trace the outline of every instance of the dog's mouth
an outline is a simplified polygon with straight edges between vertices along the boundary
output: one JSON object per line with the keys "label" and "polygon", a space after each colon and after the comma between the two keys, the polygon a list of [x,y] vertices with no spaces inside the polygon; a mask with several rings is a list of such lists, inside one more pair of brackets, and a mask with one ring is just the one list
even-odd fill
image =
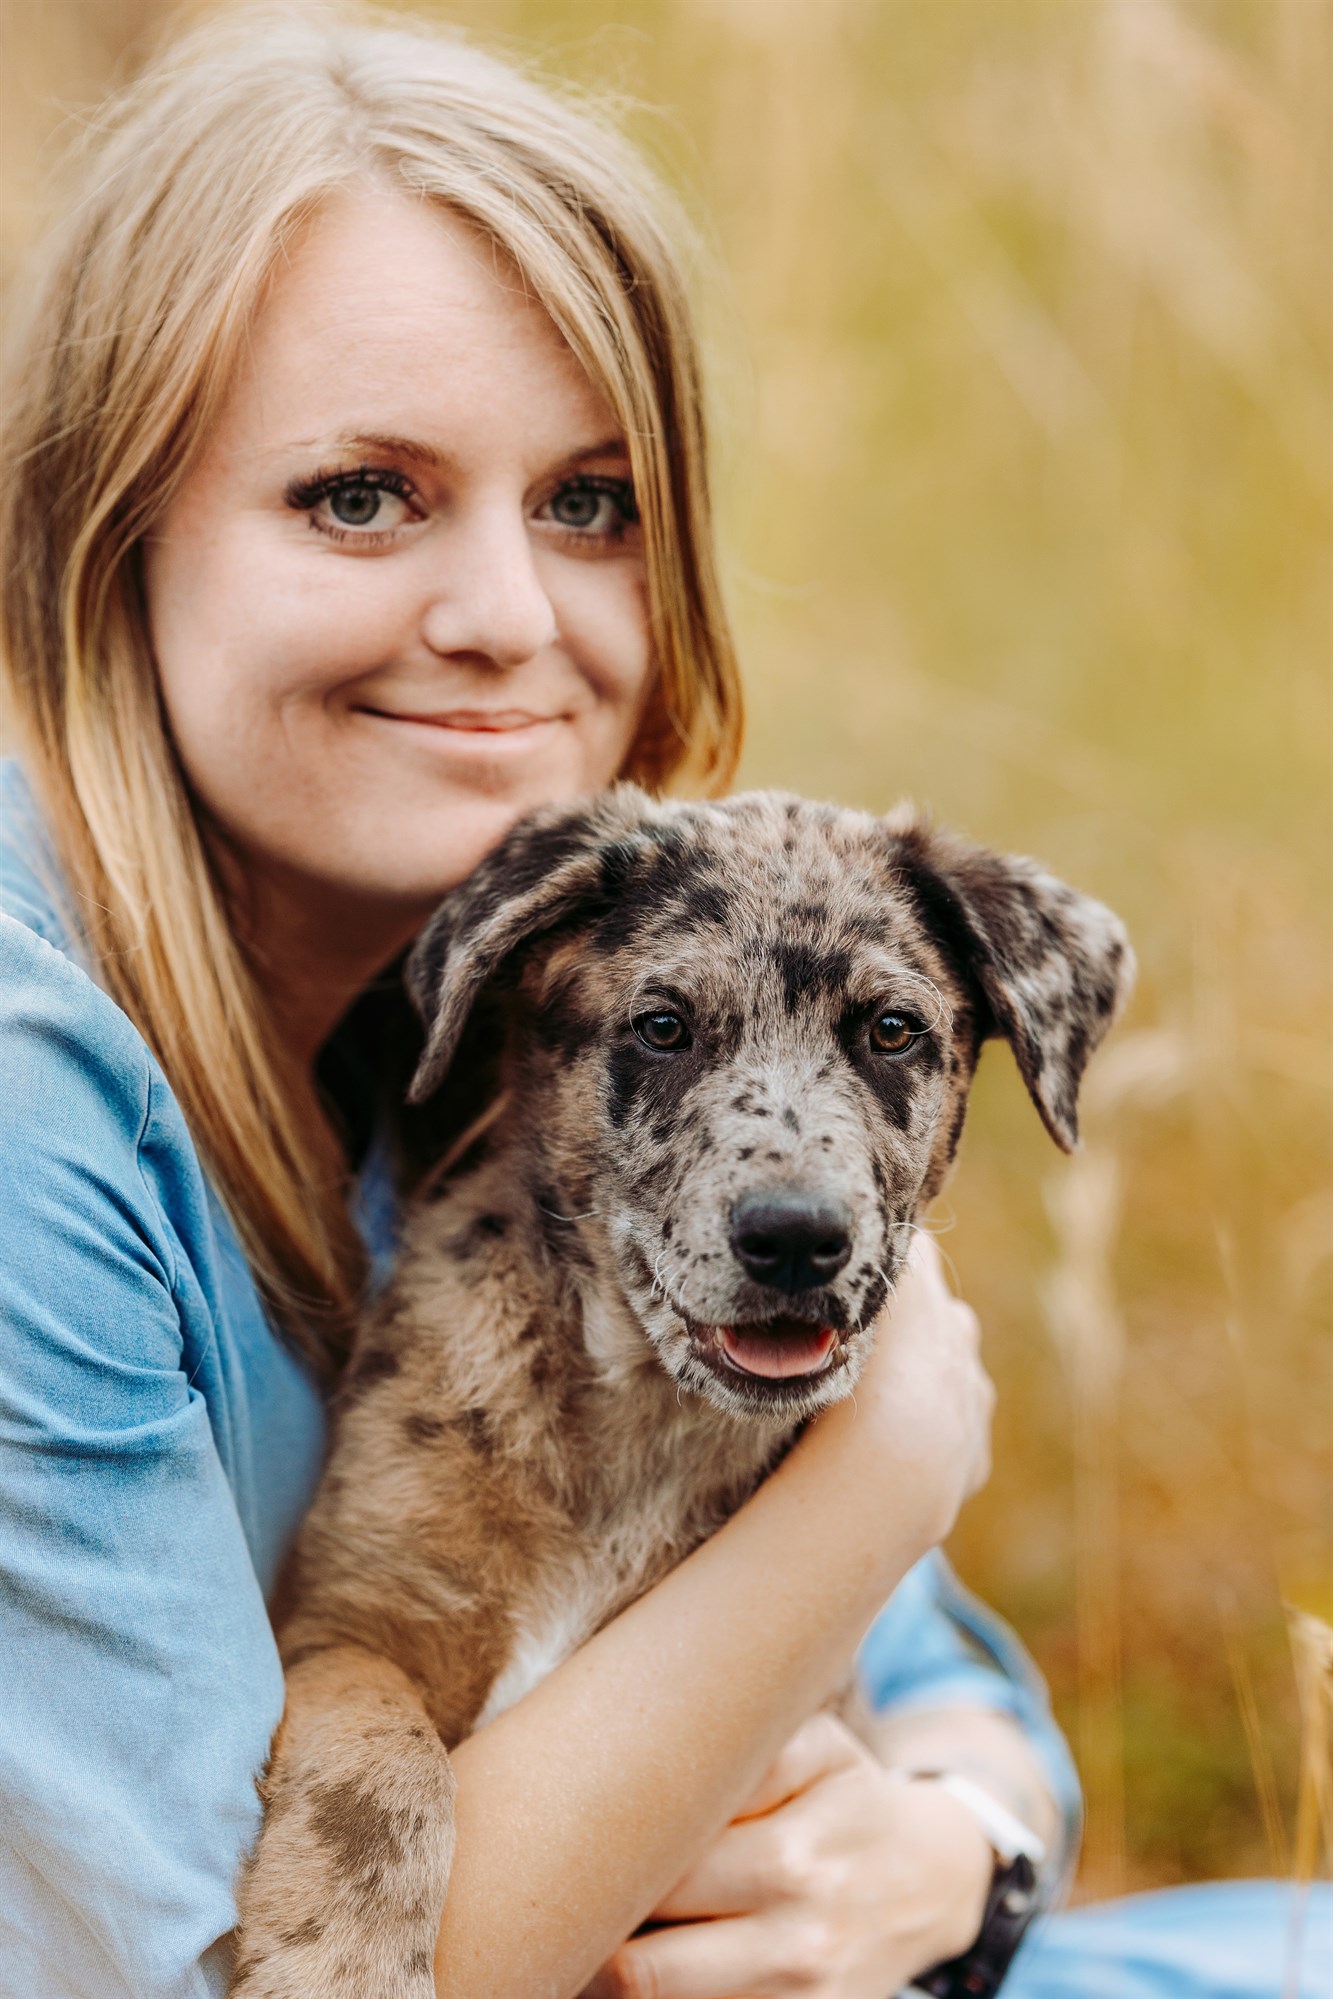
{"label": "dog's mouth", "polygon": [[694,1352],[716,1375],[743,1375],[747,1381],[805,1381],[831,1365],[841,1336],[836,1327],[794,1317],[740,1321],[734,1325],[706,1325],[682,1312]]}
{"label": "dog's mouth", "polygon": [[839,1301],[829,1294],[808,1300],[811,1309],[723,1323],[698,1318],[664,1290],[664,1303],[683,1325],[693,1361],[712,1375],[719,1386],[732,1388],[751,1407],[791,1408],[814,1391],[814,1384],[841,1372],[847,1364],[849,1343],[860,1330],[859,1321],[840,1322]]}
{"label": "dog's mouth", "polygon": [[840,1337],[836,1328],[792,1317],[778,1317],[767,1321],[708,1327],[695,1324],[691,1329],[705,1356],[724,1369],[752,1379],[783,1380],[806,1378],[822,1373],[832,1361]]}

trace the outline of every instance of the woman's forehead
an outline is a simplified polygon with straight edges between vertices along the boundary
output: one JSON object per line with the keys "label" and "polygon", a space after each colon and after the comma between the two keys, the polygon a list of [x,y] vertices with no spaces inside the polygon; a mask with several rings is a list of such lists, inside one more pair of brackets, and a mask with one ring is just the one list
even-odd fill
{"label": "woman's forehead", "polygon": [[468,223],[442,206],[385,191],[335,197],[311,220],[280,263],[257,314],[241,369],[220,422],[243,448],[273,452],[341,453],[363,442],[391,442],[440,465],[509,447],[537,464],[624,445],[609,406],[512,263]]}

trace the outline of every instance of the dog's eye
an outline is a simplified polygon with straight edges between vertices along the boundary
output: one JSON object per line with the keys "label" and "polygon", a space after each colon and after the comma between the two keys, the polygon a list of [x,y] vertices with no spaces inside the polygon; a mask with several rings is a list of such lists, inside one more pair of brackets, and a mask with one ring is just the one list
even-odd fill
{"label": "dog's eye", "polygon": [[662,1009],[641,1014],[633,1018],[631,1024],[637,1037],[648,1047],[659,1052],[675,1052],[688,1048],[692,1041],[689,1029],[682,1017],[670,1010]]}
{"label": "dog's eye", "polygon": [[915,1039],[919,1031],[918,1024],[907,1016],[894,1012],[884,1012],[872,1023],[869,1035],[870,1045],[877,1052],[896,1054],[904,1052]]}

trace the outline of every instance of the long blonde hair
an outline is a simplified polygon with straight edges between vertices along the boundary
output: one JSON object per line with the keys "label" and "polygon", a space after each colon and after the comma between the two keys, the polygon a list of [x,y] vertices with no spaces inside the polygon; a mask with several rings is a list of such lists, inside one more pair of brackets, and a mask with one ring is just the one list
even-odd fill
{"label": "long blonde hair", "polygon": [[446,205],[489,236],[513,260],[613,409],[628,440],[646,553],[656,689],[627,773],[656,788],[687,769],[709,788],[726,783],[738,756],[741,700],[712,552],[699,369],[669,207],[636,153],[598,115],[455,39],[394,20],[320,7],[226,13],[178,42],[97,121],[80,196],[50,255],[15,371],[7,477],[0,484],[0,632],[17,719],[98,975],[159,1057],[271,1310],[318,1361],[337,1362],[362,1285],[362,1252],[347,1209],[347,1175],[331,1171],[232,925],[163,717],[147,633],[138,552],[197,453],[232,379],[239,350],[284,243],[335,190],[370,181]]}

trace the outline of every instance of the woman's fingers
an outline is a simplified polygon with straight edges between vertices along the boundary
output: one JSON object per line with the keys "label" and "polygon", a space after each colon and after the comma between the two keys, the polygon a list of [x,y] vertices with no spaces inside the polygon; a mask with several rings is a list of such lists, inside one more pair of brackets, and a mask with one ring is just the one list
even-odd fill
{"label": "woman's fingers", "polygon": [[[945,1538],[961,1505],[989,1476],[989,1434],[995,1393],[980,1359],[980,1328],[974,1311],[948,1290],[938,1249],[928,1237],[918,1235],[891,1298],[877,1325],[875,1342],[858,1385],[857,1400],[882,1437],[892,1459],[919,1472],[919,1493],[933,1526],[932,1541]],[[822,1424],[836,1423],[842,1412],[837,1407],[819,1419]]]}
{"label": "woman's fingers", "polygon": [[682,1921],[755,1913],[775,1903],[800,1899],[810,1880],[813,1869],[811,1816],[798,1803],[830,1779],[868,1759],[868,1752],[835,1716],[820,1711],[794,1733],[737,1819],[728,1826],[655,1910],[655,1919]]}
{"label": "woman's fingers", "polygon": [[666,1928],[633,1938],[605,1965],[583,1995],[583,1999],[775,1999],[790,1992],[811,1992],[822,1968],[826,1940],[819,1924],[798,1916],[789,1921],[747,1917]]}
{"label": "woman's fingers", "polygon": [[757,1915],[786,1903],[800,1902],[811,1871],[811,1831],[798,1804],[786,1803],[771,1818],[741,1819],[724,1830],[654,1912],[654,1920],[669,1923],[699,1923],[724,1915]]}
{"label": "woman's fingers", "polygon": [[734,1816],[742,1821],[767,1813],[806,1789],[826,1775],[857,1760],[865,1752],[845,1724],[827,1710],[819,1710],[792,1734],[753,1792]]}
{"label": "woman's fingers", "polygon": [[755,1914],[769,1906],[775,1885],[771,1878],[772,1843],[759,1821],[744,1821],[725,1830],[696,1865],[664,1899],[654,1913],[654,1921],[677,1922],[711,1921],[716,1918]]}

